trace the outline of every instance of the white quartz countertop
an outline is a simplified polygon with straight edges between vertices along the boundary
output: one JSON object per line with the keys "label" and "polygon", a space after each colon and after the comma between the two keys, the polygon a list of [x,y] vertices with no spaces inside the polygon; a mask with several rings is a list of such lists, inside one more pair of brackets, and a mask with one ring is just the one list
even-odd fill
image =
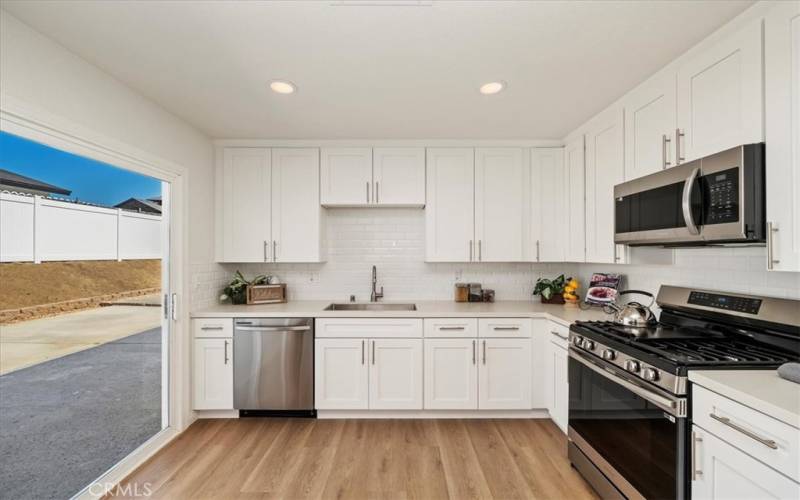
{"label": "white quartz countertop", "polygon": [[712,391],[766,414],[796,428],[800,428],[800,385],[779,377],[776,370],[694,370],[689,372],[689,380]]}
{"label": "white quartz countertop", "polygon": [[[610,316],[598,309],[582,310],[574,306],[554,305],[542,304],[537,301],[499,301],[492,303],[458,303],[451,301],[405,301],[401,303],[414,303],[417,307],[417,311],[329,311],[323,310],[334,300],[318,300],[316,301],[291,301],[280,304],[256,305],[219,305],[206,309],[194,311],[191,317],[200,318],[229,317],[268,317],[363,318],[383,317],[387,318],[478,317],[543,317],[568,325],[577,320],[599,320],[610,319]],[[380,303],[393,303],[388,301]]]}

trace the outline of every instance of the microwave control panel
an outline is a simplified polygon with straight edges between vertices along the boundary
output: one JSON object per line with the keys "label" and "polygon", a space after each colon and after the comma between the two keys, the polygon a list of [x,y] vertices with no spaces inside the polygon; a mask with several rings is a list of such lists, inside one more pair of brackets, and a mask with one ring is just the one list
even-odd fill
{"label": "microwave control panel", "polygon": [[703,175],[707,196],[707,200],[705,214],[705,224],[717,224],[735,222],[739,221],[739,168],[734,168],[712,174]]}

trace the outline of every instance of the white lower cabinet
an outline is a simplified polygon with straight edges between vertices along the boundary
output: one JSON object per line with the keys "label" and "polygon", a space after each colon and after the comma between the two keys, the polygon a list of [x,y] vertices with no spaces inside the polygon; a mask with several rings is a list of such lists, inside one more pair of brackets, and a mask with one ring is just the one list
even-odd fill
{"label": "white lower cabinet", "polygon": [[692,435],[692,451],[691,498],[696,499],[720,500],[725,499],[800,499],[800,485],[761,462],[699,427],[694,424]]}
{"label": "white lower cabinet", "polygon": [[323,338],[315,340],[315,405],[318,410],[400,409],[422,409],[422,339],[361,339]]}
{"label": "white lower cabinet", "polygon": [[474,338],[436,338],[424,340],[424,408],[436,410],[473,410],[478,408],[478,377],[477,348],[478,340]]}
{"label": "white lower cabinet", "polygon": [[231,338],[194,338],[193,343],[193,409],[198,410],[228,410],[233,409],[233,351]]}
{"label": "white lower cabinet", "polygon": [[568,328],[550,321],[549,328],[552,337],[547,344],[545,368],[546,372],[546,390],[547,408],[552,419],[563,432],[567,433],[568,421],[569,388],[568,377],[568,353],[567,346]]}
{"label": "white lower cabinet", "polygon": [[508,409],[531,409],[531,342],[529,338],[491,338],[480,340],[481,346],[481,363],[478,370],[478,408],[495,410]]}
{"label": "white lower cabinet", "polygon": [[422,371],[423,367],[422,339],[371,339],[370,344],[371,353],[369,368],[369,409],[421,409],[423,405]]}
{"label": "white lower cabinet", "polygon": [[350,339],[327,338],[315,340],[315,405],[317,409],[369,409],[368,370],[366,357],[367,343],[366,339]]}

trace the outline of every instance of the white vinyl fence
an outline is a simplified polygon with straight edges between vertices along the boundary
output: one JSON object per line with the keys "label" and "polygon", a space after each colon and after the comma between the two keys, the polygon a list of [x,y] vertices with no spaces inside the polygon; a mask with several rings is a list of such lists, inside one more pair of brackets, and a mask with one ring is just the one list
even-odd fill
{"label": "white vinyl fence", "polygon": [[33,196],[4,192],[0,192],[0,262],[26,262],[92,260],[160,259],[162,244],[161,216],[127,211],[119,209],[99,207]]}

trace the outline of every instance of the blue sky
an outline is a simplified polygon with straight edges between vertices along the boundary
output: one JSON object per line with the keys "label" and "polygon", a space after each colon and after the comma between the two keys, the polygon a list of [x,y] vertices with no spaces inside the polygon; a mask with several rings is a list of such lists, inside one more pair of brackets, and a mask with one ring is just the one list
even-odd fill
{"label": "blue sky", "polygon": [[0,168],[52,184],[72,191],[71,197],[82,201],[111,206],[132,197],[141,198],[148,198],[161,195],[161,181],[153,178],[59,150],[0,131]]}

